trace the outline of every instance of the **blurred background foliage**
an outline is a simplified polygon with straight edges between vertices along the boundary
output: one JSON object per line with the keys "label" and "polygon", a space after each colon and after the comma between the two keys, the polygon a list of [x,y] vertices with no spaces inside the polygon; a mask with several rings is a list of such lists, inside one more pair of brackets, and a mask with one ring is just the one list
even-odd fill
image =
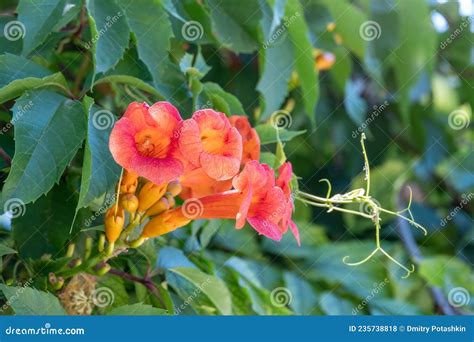
{"label": "blurred background foliage", "polygon": [[[363,159],[359,143],[361,131],[368,135],[367,148],[372,171],[372,194],[386,209],[401,210],[408,202],[407,184],[413,189],[412,215],[429,230],[426,237],[399,221],[383,217],[383,246],[405,264],[416,263],[416,272],[404,280],[400,268],[381,257],[355,268],[343,264],[342,257],[363,258],[373,249],[373,225],[361,219],[296,204],[295,216],[302,236],[301,248],[288,235],[279,243],[260,238],[251,228],[236,231],[230,221],[199,221],[114,258],[111,266],[138,277],[151,274],[167,305],[161,304],[145,285],[111,274],[97,278],[99,283],[115,291],[113,307],[95,309],[94,313],[161,313],[163,308],[184,314],[294,314],[310,315],[369,314],[429,314],[472,313],[474,309],[474,238],[473,215],[474,168],[472,114],[474,103],[474,67],[473,6],[469,1],[388,0],[153,0],[82,1],[78,0],[6,1],[0,4],[0,146],[2,150],[0,181],[4,182],[0,204],[4,210],[8,199],[20,197],[27,207],[10,222],[11,212],[1,216],[2,277],[7,286],[2,286],[5,301],[15,294],[13,289],[32,277],[32,288],[11,307],[19,315],[32,303],[57,302],[46,280],[48,272],[61,266],[68,243],[75,242],[80,253],[86,235],[97,238],[102,219],[93,213],[103,208],[120,172],[107,153],[107,137],[91,129],[91,117],[100,110],[109,110],[118,118],[131,100],[154,102],[163,98],[178,106],[183,117],[189,117],[196,108],[211,107],[229,114],[247,114],[261,135],[264,161],[275,160],[275,132],[271,125],[273,112],[283,109],[292,115],[280,130],[287,159],[292,162],[302,190],[323,196],[328,188],[317,180],[330,178],[335,193],[363,187]],[[275,304],[274,293],[282,287],[292,296],[287,305]],[[13,21],[20,21],[20,39],[12,39],[8,26]],[[31,156],[20,158],[30,144],[41,147]],[[85,228],[84,219],[98,217],[93,227]],[[68,145],[60,148],[57,135],[67,137]],[[62,310],[58,302],[49,312],[58,313]],[[40,126],[50,137],[38,138]],[[55,176],[43,176],[51,168]],[[66,129],[72,120],[75,130]],[[15,155],[11,166],[8,158]]]}

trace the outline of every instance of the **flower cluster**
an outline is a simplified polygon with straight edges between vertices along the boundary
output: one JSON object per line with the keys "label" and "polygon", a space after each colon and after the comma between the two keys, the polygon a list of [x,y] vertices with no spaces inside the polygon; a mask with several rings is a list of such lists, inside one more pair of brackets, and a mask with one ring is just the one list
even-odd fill
{"label": "flower cluster", "polygon": [[[294,208],[290,185],[293,167],[288,162],[278,167],[277,174],[268,165],[259,163],[260,141],[258,135],[245,116],[228,116],[210,109],[198,110],[187,120],[182,119],[177,109],[168,102],[159,102],[149,106],[145,103],[131,103],[122,118],[117,121],[111,133],[109,146],[115,161],[125,169],[120,185],[120,198],[117,204],[107,212],[105,222],[107,237],[110,243],[114,243],[120,236],[124,223],[124,211],[130,214],[133,227],[145,222],[140,239],[150,238],[162,235],[184,226],[194,219],[234,219],[236,228],[242,229],[246,222],[261,235],[279,241],[289,227],[299,244],[298,230],[291,218]],[[174,197],[178,195],[185,202],[177,207]],[[191,205],[197,206],[196,210],[190,210]]]}

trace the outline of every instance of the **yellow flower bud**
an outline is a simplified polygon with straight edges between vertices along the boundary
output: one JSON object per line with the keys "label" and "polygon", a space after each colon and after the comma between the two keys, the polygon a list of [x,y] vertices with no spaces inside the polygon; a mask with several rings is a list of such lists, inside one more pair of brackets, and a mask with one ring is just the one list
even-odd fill
{"label": "yellow flower bud", "polygon": [[156,237],[167,233],[184,226],[188,224],[191,220],[191,219],[183,215],[181,209],[178,208],[171,211],[167,211],[157,216],[156,216],[147,223],[144,228],[141,237],[146,238]]}
{"label": "yellow flower bud", "polygon": [[126,169],[123,174],[120,186],[120,193],[125,193],[123,194],[131,193],[135,193],[136,189],[138,185],[138,174],[132,171],[128,171]]}
{"label": "yellow flower bud", "polygon": [[117,211],[117,215],[115,215],[115,207],[112,207],[107,211],[105,221],[105,231],[107,239],[110,243],[114,243],[119,237],[124,225],[124,210],[120,208]]}
{"label": "yellow flower bud", "polygon": [[173,181],[169,183],[168,182],[167,190],[173,197],[176,196],[181,193],[182,189],[182,186],[179,181]]}
{"label": "yellow flower bud", "polygon": [[169,209],[170,206],[168,201],[167,198],[163,197],[161,199],[150,208],[146,211],[147,216],[152,216],[157,215]]}
{"label": "yellow flower bud", "polygon": [[138,198],[139,199],[138,210],[140,212],[144,212],[154,205],[165,194],[166,190],[166,184],[162,184],[158,185],[151,182],[146,182],[140,191]]}
{"label": "yellow flower bud", "polygon": [[139,202],[137,197],[133,194],[125,194],[121,199],[120,203],[121,207],[125,209],[128,213],[134,214],[136,211],[138,207]]}

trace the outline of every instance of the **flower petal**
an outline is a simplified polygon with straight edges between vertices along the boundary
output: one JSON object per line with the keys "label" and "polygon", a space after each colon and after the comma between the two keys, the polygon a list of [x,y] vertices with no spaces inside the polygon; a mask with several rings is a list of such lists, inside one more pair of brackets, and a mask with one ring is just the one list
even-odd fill
{"label": "flower petal", "polygon": [[281,232],[276,224],[264,218],[258,217],[251,217],[253,218],[248,218],[248,221],[251,226],[259,233],[271,239],[276,241],[280,241],[282,237],[282,233]]}

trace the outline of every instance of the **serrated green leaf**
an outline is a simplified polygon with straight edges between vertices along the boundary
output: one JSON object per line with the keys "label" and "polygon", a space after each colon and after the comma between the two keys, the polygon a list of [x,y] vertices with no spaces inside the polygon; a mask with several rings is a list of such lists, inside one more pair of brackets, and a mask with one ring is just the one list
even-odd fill
{"label": "serrated green leaf", "polygon": [[23,57],[10,54],[0,55],[0,103],[3,103],[20,95],[27,90],[32,90],[41,87],[56,87],[67,91],[67,83],[62,74],[60,72],[53,74],[47,69]]}
{"label": "serrated green leaf", "polygon": [[16,150],[12,162],[12,166],[4,186],[2,196],[2,202],[12,198],[18,198],[25,204],[32,202],[43,194],[47,193],[60,178],[67,166],[81,146],[85,136],[85,117],[80,102],[68,99],[61,95],[45,90],[28,92],[18,99],[13,109],[13,120],[15,127]]}
{"label": "serrated green leaf", "polygon": [[256,50],[258,46],[258,25],[261,15],[260,9],[257,1],[247,1],[243,7],[241,0],[227,0],[223,2],[218,0],[206,0],[210,9],[213,29],[215,34],[221,43],[236,52],[246,53],[250,53]]}
{"label": "serrated green leaf", "polygon": [[108,110],[102,109],[94,104],[92,99],[86,98],[84,101],[84,107],[88,120],[86,141],[84,155],[84,160],[79,201],[77,208],[86,207],[95,199],[101,196],[114,187],[119,177],[121,168],[115,163],[108,147],[109,136],[115,120],[115,116]]}
{"label": "serrated green leaf", "polygon": [[65,311],[57,298],[53,294],[26,287],[11,287],[0,283],[0,289],[4,294],[7,299],[8,304],[12,307],[16,315],[65,315]]}
{"label": "serrated green leaf", "polygon": [[112,82],[127,84],[149,93],[163,99],[164,97],[153,87],[151,85],[140,79],[132,76],[124,75],[110,75],[101,78],[95,82],[95,85],[103,83]]}
{"label": "serrated green leaf", "polygon": [[173,35],[168,16],[162,5],[161,1],[134,0],[132,5],[129,0],[118,0],[117,2],[124,12],[129,26],[136,38],[138,54],[140,58],[148,68],[153,78],[154,85],[158,90],[162,94],[168,99],[174,102],[181,101],[187,97],[187,93],[184,76],[180,71],[178,66],[170,61],[168,51],[170,48],[170,39]]}
{"label": "serrated green leaf", "polygon": [[45,0],[41,2],[41,6],[37,5],[35,0],[21,0],[17,8],[18,16],[18,21],[22,23],[25,30],[23,40],[23,46],[22,55],[27,56],[38,46],[42,43],[55,27],[58,21],[62,18],[64,9],[65,9],[66,0]]}
{"label": "serrated green leaf", "polygon": [[122,57],[125,51],[128,46],[130,34],[129,28],[124,16],[124,14],[114,0],[107,1],[93,0],[86,1],[91,26],[92,38],[88,43],[92,49],[95,62],[95,73],[104,72],[115,66]]}
{"label": "serrated green leaf", "polygon": [[23,211],[23,215],[13,219],[12,224],[13,238],[20,255],[24,258],[30,258],[34,259],[39,258],[45,254],[57,255],[57,253],[63,249],[68,240],[72,236],[78,231],[81,220],[77,220],[76,224],[73,228],[72,235],[70,235],[71,224],[74,217],[77,198],[63,181],[60,185],[56,186],[45,196],[40,197],[36,202],[25,206]]}
{"label": "serrated green leaf", "polygon": [[[196,44],[205,44],[216,43],[216,39],[213,34],[211,24],[211,18],[206,8],[202,3],[192,0],[164,0],[164,5],[170,15],[170,18],[175,36],[183,40]],[[187,32],[188,36],[183,36],[183,32]]]}
{"label": "serrated green leaf", "polygon": [[219,111],[226,113],[228,115],[239,115],[246,114],[238,98],[222,89],[217,83],[207,82],[203,84],[203,90],[198,99],[198,106],[201,108],[212,108]]}

